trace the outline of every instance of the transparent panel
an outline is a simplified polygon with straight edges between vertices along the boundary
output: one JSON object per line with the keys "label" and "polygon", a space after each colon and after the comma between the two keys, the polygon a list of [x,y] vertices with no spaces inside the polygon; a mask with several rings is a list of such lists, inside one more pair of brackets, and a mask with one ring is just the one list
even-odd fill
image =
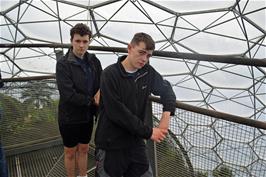
{"label": "transparent panel", "polygon": [[[53,12],[48,8],[40,2],[33,1],[33,3],[31,4],[22,4],[24,5],[20,6],[19,13],[20,14],[19,19],[20,23],[27,23],[33,21],[54,21],[58,19],[57,17],[57,13]],[[44,9],[46,10],[48,11],[44,11]]]}
{"label": "transparent panel", "polygon": [[220,8],[224,8],[232,6],[235,2],[234,0],[225,0],[227,1],[214,0],[210,1],[206,0],[192,0],[190,1],[178,0],[176,1],[159,1],[155,2],[174,11],[179,12],[188,12],[195,11],[208,10]]}
{"label": "transparent panel", "polygon": [[100,14],[103,18],[108,19],[109,19],[118,11],[122,8],[124,4],[131,3],[129,2],[125,3],[125,1],[121,1],[113,3],[112,3],[106,6],[102,6],[95,9],[93,10],[97,13]]}
{"label": "transparent panel", "polygon": [[[60,34],[59,29],[58,22],[47,22],[43,23],[38,23],[24,24],[20,24],[20,27],[24,32],[27,36],[32,36],[30,37],[34,38],[47,41],[55,42],[60,43]],[[43,30],[38,30],[41,29]]]}
{"label": "transparent panel", "polygon": [[192,36],[181,42],[181,43],[197,52],[197,53],[208,54],[222,55],[223,54],[228,55],[230,54],[241,53],[246,50],[247,50],[247,46],[246,41],[239,40],[230,38],[226,38],[226,40],[224,37],[215,35],[216,34],[210,34],[201,32],[196,35]]}
{"label": "transparent panel", "polygon": [[19,2],[15,0],[1,0],[0,3],[0,11],[4,11],[17,4]]}
{"label": "transparent panel", "polygon": [[173,74],[184,73],[182,72],[188,73],[189,71],[186,64],[183,62],[178,62],[175,60],[170,60],[154,57],[153,57],[149,59],[151,65],[159,72],[163,75],[169,75]]}

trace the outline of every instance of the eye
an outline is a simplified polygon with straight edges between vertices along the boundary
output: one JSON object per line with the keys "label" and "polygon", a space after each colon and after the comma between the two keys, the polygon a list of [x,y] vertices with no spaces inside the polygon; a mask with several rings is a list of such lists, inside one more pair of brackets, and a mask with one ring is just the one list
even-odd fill
{"label": "eye", "polygon": [[75,40],[76,43],[80,43],[87,44],[90,42],[87,40],[80,40],[79,39]]}
{"label": "eye", "polygon": [[146,54],[146,52],[141,50],[138,52],[142,55]]}

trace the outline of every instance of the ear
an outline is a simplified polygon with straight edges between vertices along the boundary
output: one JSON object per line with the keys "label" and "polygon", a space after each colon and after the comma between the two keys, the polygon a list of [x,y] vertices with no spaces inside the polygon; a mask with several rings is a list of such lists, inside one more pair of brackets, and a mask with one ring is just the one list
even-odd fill
{"label": "ear", "polygon": [[129,43],[127,47],[128,53],[130,53],[132,48],[132,45]]}

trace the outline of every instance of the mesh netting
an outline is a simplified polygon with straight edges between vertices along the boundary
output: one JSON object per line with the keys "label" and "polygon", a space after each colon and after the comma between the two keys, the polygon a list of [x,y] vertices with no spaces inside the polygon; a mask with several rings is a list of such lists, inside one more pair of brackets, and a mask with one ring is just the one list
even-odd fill
{"label": "mesh netting", "polygon": [[[169,134],[167,138],[161,143],[155,144],[156,150],[154,154],[155,160],[155,167],[159,177],[252,177],[259,177],[266,176],[266,141],[265,130],[255,128],[218,119],[208,116],[180,109],[177,109],[176,114],[171,120]],[[63,157],[63,145],[59,134],[57,122],[58,93],[54,80],[9,83],[1,90],[0,97],[0,102],[2,117],[1,124],[1,139],[6,152],[10,176],[15,177],[58,177],[65,176]],[[152,106],[154,124],[157,125],[162,112],[162,105],[154,102]],[[94,149],[90,147],[89,157],[88,174],[93,177],[95,165],[94,158]]]}

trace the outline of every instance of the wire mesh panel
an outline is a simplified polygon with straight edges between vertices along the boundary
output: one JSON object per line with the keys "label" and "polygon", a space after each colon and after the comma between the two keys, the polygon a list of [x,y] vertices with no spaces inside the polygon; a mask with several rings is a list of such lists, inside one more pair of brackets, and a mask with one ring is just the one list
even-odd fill
{"label": "wire mesh panel", "polygon": [[[42,177],[46,176],[55,165],[59,165],[59,163],[63,157],[63,145],[58,145],[60,146],[56,146],[47,148],[43,148],[38,150],[32,151],[30,151],[26,153],[22,153],[15,155],[8,156],[7,158],[9,170],[9,176],[12,177]],[[62,169],[56,172],[59,174],[61,173],[63,175],[56,175],[59,176],[63,176],[64,172],[63,167],[62,165]]]}
{"label": "wire mesh panel", "polygon": [[[172,143],[169,143],[169,138],[167,138],[165,142],[157,145],[157,149],[158,159],[167,159],[166,161],[162,160],[158,160],[158,169],[160,177],[169,176],[169,173],[181,177],[191,176],[200,177],[259,177],[266,176],[266,139],[265,130],[238,124],[191,112],[177,109],[175,116],[171,118],[170,127],[170,132]],[[157,119],[160,119],[162,111],[161,105],[157,103],[153,103],[153,112]]]}
{"label": "wire mesh panel", "polygon": [[[64,165],[64,158],[62,141],[60,137],[58,126],[57,116],[58,98],[59,100],[58,92],[54,79],[52,80],[30,81],[26,82],[6,83],[0,94],[0,104],[2,119],[0,126],[1,136],[1,141],[4,146],[6,154],[10,177],[59,177],[66,176]],[[90,147],[90,151],[88,157],[88,169],[92,169],[95,167],[94,154],[94,149]],[[94,170],[90,170],[89,176],[94,176]]]}
{"label": "wire mesh panel", "polygon": [[5,149],[9,171],[9,176],[14,177],[32,177],[30,176],[41,177],[45,176],[63,154],[63,148],[59,134],[57,117],[58,95],[54,80],[43,80],[41,81],[30,81],[22,82],[6,83],[0,94],[1,123],[0,125],[1,141]]}
{"label": "wire mesh panel", "polygon": [[0,129],[1,133],[2,142],[6,149],[10,147],[18,146],[19,144],[35,142],[40,142],[43,140],[47,141],[47,138],[51,138],[59,136],[57,116],[58,96],[58,92],[55,86],[55,80],[47,80],[45,81],[33,81],[25,82],[7,83],[1,91],[0,96],[0,108],[2,111],[2,120]]}
{"label": "wire mesh panel", "polygon": [[[30,151],[26,153],[22,153],[15,155],[8,156],[7,158],[9,170],[9,176],[12,177],[61,177],[66,176],[65,168],[64,166],[64,162],[63,145],[59,145],[57,146],[53,146],[46,148],[42,148],[38,150],[32,151]],[[88,171],[89,176],[95,176],[94,171],[95,164],[94,157],[94,149],[91,148],[88,155],[88,165],[89,173]]]}
{"label": "wire mesh panel", "polygon": [[[156,166],[159,177],[259,177],[266,176],[266,131],[248,126],[218,119],[193,112],[177,109],[176,115],[171,118],[169,136],[162,142],[156,144]],[[58,130],[57,119],[58,92],[56,88],[54,80],[47,80],[43,81],[39,81],[8,83],[0,93],[0,102],[2,118],[1,123],[1,139],[6,151],[10,176],[15,177],[58,177],[65,176],[63,157],[63,147]],[[160,118],[162,113],[162,104],[152,103],[154,125],[158,124]],[[94,176],[94,170],[95,166],[94,157],[94,149],[91,148],[89,154],[88,172],[89,176]]]}

